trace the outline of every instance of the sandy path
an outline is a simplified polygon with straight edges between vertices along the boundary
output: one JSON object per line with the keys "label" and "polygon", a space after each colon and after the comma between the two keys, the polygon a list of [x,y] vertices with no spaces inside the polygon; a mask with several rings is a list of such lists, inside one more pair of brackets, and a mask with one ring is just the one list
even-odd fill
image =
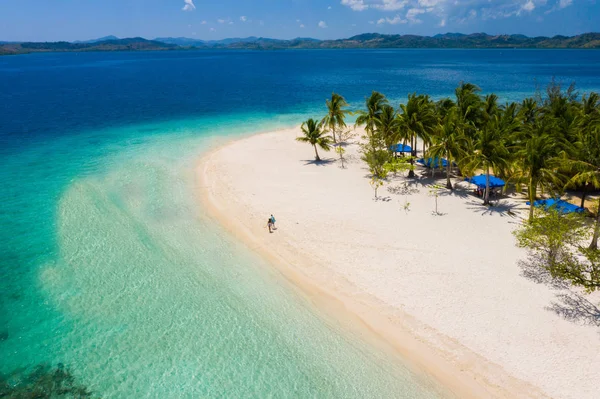
{"label": "sandy path", "polygon": [[[600,397],[600,330],[597,317],[583,312],[581,306],[588,306],[575,292],[551,287],[524,277],[518,260],[526,258],[524,251],[515,247],[511,232],[520,221],[522,203],[515,199],[502,200],[499,206],[490,210],[481,206],[481,201],[470,195],[464,183],[454,194],[443,193],[438,199],[441,216],[433,215],[434,198],[430,196],[429,179],[421,179],[404,194],[390,193],[388,187],[402,187],[407,178],[397,177],[378,193],[387,200],[374,201],[365,166],[359,159],[356,145],[348,146],[348,168],[340,169],[338,161],[314,164],[312,147],[294,140],[299,128],[254,136],[231,143],[209,154],[200,162],[199,171],[205,201],[210,202],[213,214],[223,223],[240,232],[240,238],[292,267],[299,274],[343,300],[386,339],[394,341],[399,349],[435,374],[473,391],[476,396],[590,398]],[[272,212],[277,219],[278,231],[268,235],[265,222]],[[577,320],[567,320],[554,310],[579,313]],[[566,301],[563,294],[579,300],[579,309]],[[600,303],[600,296],[587,297],[593,303]],[[321,153],[323,158],[334,158],[334,153]],[[410,202],[409,210],[403,210],[405,202]],[[405,339],[407,332],[415,341]]]}

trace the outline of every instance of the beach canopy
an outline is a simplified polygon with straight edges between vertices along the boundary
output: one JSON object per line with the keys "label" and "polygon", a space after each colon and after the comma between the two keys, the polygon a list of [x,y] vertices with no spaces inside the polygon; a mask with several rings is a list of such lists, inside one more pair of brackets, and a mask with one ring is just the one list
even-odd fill
{"label": "beach canopy", "polygon": [[391,146],[390,145],[390,150],[397,153],[410,153],[412,152],[412,148],[410,146],[402,144],[396,144]]}
{"label": "beach canopy", "polygon": [[[486,187],[486,175],[482,174],[479,175],[464,179],[472,184],[474,184],[480,188],[485,189]],[[501,179],[490,174],[490,183],[489,187],[492,188],[502,187],[505,186],[505,182]]]}
{"label": "beach canopy", "polygon": [[[553,209],[557,210],[560,214],[578,213],[582,213],[586,210],[581,207],[575,205],[563,200],[554,198],[556,199],[552,199],[536,200],[533,206],[543,208],[544,210]],[[527,202],[527,205],[530,205],[530,202]]]}
{"label": "beach canopy", "polygon": [[[439,168],[440,164],[440,159],[438,158],[428,158],[426,159],[422,158],[415,161],[429,168]],[[447,159],[443,158],[441,160],[441,166],[445,168],[449,165]],[[457,163],[453,162],[453,166],[457,165],[455,164]]]}

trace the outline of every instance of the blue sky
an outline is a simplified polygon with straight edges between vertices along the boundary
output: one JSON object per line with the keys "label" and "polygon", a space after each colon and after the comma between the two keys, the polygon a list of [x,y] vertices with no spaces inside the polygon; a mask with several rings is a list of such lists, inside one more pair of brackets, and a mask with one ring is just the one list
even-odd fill
{"label": "blue sky", "polygon": [[82,40],[113,34],[120,37],[140,36],[150,38],[165,36],[182,36],[203,39],[217,39],[231,37],[259,36],[278,38],[311,37],[323,39],[348,37],[360,33],[371,32],[430,35],[447,32],[519,33],[531,36],[563,34],[570,35],[600,30],[600,0],[330,0],[97,0],[0,0],[0,40],[27,41]]}

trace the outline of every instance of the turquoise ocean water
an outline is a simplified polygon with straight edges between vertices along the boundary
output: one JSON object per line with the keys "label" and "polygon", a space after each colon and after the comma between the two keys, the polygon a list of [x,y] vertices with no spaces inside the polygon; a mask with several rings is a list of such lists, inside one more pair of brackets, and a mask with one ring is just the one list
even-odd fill
{"label": "turquoise ocean water", "polygon": [[385,92],[395,103],[412,91],[425,92],[437,97],[450,95],[460,80],[471,81],[505,99],[522,99],[554,77],[566,83],[576,81],[581,91],[600,90],[600,51],[343,50],[332,51],[42,54],[0,58],[0,374],[44,364],[68,366],[77,380],[102,397],[370,397],[421,398],[438,397],[441,393],[428,378],[411,373],[401,362],[366,343],[308,302],[249,250],[234,241],[205,217],[196,197],[194,167],[201,153],[229,139],[254,132],[292,126],[309,116],[320,116],[325,98],[335,89],[357,107],[373,89]]}

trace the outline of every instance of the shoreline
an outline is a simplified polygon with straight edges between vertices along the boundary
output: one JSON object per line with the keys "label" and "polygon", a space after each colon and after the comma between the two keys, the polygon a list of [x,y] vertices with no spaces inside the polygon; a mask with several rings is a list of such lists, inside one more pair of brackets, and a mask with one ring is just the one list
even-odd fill
{"label": "shoreline", "polygon": [[[328,269],[321,260],[308,256],[302,249],[288,243],[277,242],[276,249],[269,240],[270,235],[257,235],[240,220],[239,213],[234,212],[215,191],[214,159],[215,155],[227,147],[246,140],[265,135],[283,135],[299,128],[269,131],[230,140],[202,155],[196,166],[198,197],[207,216],[227,231],[230,235],[263,258],[306,299],[329,317],[352,329],[367,343],[393,352],[393,356],[418,377],[432,378],[437,386],[452,394],[462,398],[499,397],[548,397],[543,391],[527,382],[518,379],[505,372],[502,367],[487,360],[452,338],[439,332],[402,310],[384,303],[369,293],[362,291],[344,277]],[[307,268],[316,269],[323,273],[319,279],[302,271]]]}

